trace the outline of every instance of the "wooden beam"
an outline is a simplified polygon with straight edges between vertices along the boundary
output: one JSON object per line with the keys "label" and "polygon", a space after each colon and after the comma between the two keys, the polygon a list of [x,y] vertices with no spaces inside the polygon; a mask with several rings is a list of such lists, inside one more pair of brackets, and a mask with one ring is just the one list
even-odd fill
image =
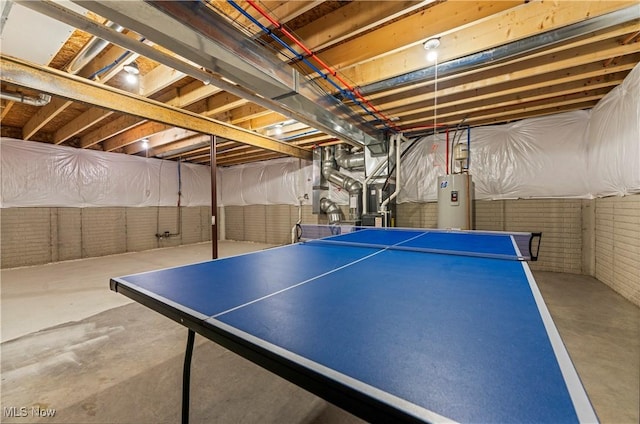
{"label": "wooden beam", "polygon": [[[65,141],[84,130],[92,126],[111,115],[114,112],[93,107],[56,131],[54,138],[54,143],[59,144]],[[141,77],[141,91],[144,97],[148,97],[153,95],[184,77],[184,74],[180,72],[163,65],[159,65],[144,76]],[[171,104],[174,102],[178,103],[182,100],[186,106],[194,97],[198,99],[203,98],[220,89],[210,86],[200,92],[196,90],[204,85],[198,81],[194,82],[180,89],[177,95],[165,95],[161,101]],[[182,104],[172,104],[181,108]],[[185,95],[183,93],[194,93]]]}
{"label": "wooden beam", "polygon": [[[460,93],[449,98],[439,97],[437,108],[439,113],[454,107],[471,112],[479,103],[492,107],[503,105],[517,104],[535,100],[541,100],[601,88],[618,86],[626,76],[628,72],[620,72],[606,78],[587,80],[581,78],[571,82],[560,82],[550,79],[531,86],[524,86],[515,93],[511,90],[495,91],[490,89],[484,90],[479,95],[471,96],[467,93]],[[412,102],[410,106],[390,111],[394,116],[401,117],[418,113],[432,113],[434,106],[432,102]],[[411,102],[411,97],[407,100]]]}
{"label": "wooden beam", "polygon": [[[110,44],[99,55],[88,63],[76,73],[79,75],[87,78],[99,71],[110,66],[110,68],[105,70],[97,76],[98,80],[102,82],[105,82],[111,79],[118,73],[121,71],[124,64],[133,60],[140,55],[133,53],[125,58],[120,58],[127,50],[117,45]],[[132,39],[138,39],[138,34],[128,31],[125,35]],[[119,59],[118,63],[114,63]]]}
{"label": "wooden beam", "polygon": [[[635,1],[571,2],[545,2],[524,3],[512,10],[507,10],[485,19],[474,22],[454,31],[450,29],[440,36],[439,62],[457,58],[538,34],[543,30],[549,30],[581,21],[632,5]],[[364,85],[430,66],[425,59],[423,44],[419,43],[394,50],[385,55],[341,69],[341,75],[359,85]],[[452,2],[465,5],[467,2]]]}
{"label": "wooden beam", "polygon": [[140,92],[144,97],[148,97],[184,78],[185,74],[179,71],[177,71],[164,65],[159,65],[146,74],[140,77]]}
{"label": "wooden beam", "polygon": [[269,160],[276,159],[284,156],[272,153],[256,153],[258,154],[249,155],[245,157],[232,159],[220,158],[218,161],[218,166],[229,166],[253,162]]}
{"label": "wooden beam", "polygon": [[[439,84],[438,97],[448,103],[456,102],[463,103],[468,101],[472,97],[476,100],[489,100],[496,97],[508,95],[517,96],[520,91],[535,89],[561,84],[570,84],[586,80],[607,78],[607,75],[628,71],[638,64],[638,58],[628,54],[619,64],[604,68],[597,61],[578,66],[556,70],[546,73],[538,73],[519,79],[503,81],[496,83],[492,82],[491,72],[476,74],[473,82],[468,78],[455,78]],[[415,103],[428,102],[433,102],[434,94],[431,82],[429,87],[422,86],[420,90],[408,92],[406,91],[379,99],[376,103],[384,110],[392,115]]]}
{"label": "wooden beam", "polygon": [[[281,22],[285,23],[322,3],[322,0],[304,1],[279,1],[260,1],[261,7],[267,10],[276,18]],[[218,10],[232,21],[236,22],[245,27],[252,27],[253,23],[234,8],[225,2],[217,1],[210,2],[210,6]],[[248,4],[244,2],[239,2],[240,6],[266,27],[272,27],[271,23]]]}
{"label": "wooden beam", "polygon": [[[72,102],[65,101],[61,99],[54,99],[31,118],[23,128],[23,139],[27,140],[51,120],[65,110]],[[88,77],[92,75],[97,71],[104,68],[113,63],[126,51],[120,47],[116,46],[111,46],[101,55],[83,67],[78,73],[79,76]],[[78,133],[72,133],[72,128],[87,128],[87,117],[74,120],[73,125],[57,131],[57,137],[54,137],[54,143],[59,144]],[[118,73],[127,62],[123,61],[113,66],[100,75],[100,81],[106,82]],[[128,62],[140,55],[133,53],[127,58]],[[101,114],[94,112],[91,115],[92,119]],[[136,37],[136,34],[130,33],[126,35],[132,37]],[[103,115],[98,121],[107,116]]]}
{"label": "wooden beam", "polygon": [[[180,128],[174,128],[149,136],[148,145],[149,156],[154,156],[165,153],[168,151],[188,146],[194,144],[194,139],[199,138],[204,138],[208,140],[209,135],[204,135]],[[125,153],[130,154],[135,154],[144,150],[140,143],[136,143],[130,145],[125,148]],[[187,143],[183,146],[177,144],[183,141]]]}
{"label": "wooden beam", "polygon": [[23,140],[28,140],[43,127],[71,104],[72,101],[63,98],[55,97],[46,105],[41,107],[28,121],[23,127],[22,134]]}
{"label": "wooden beam", "polygon": [[[439,78],[440,85],[451,86],[460,84],[450,81],[468,77],[474,74],[480,75],[477,79],[485,78],[481,75],[497,75],[509,68],[511,72],[515,70],[525,70],[538,65],[565,59],[594,51],[594,43],[610,40],[601,46],[608,48],[619,43],[614,39],[628,33],[633,28],[638,27],[638,22],[630,22],[605,31],[602,31],[581,39],[562,44],[508,60],[509,61],[491,64]],[[379,93],[373,93],[367,96],[369,100],[377,101],[378,98],[396,95],[402,98],[406,97],[405,91],[412,90],[433,84],[433,80],[406,86],[399,87]],[[598,65],[599,69],[603,67]]]}
{"label": "wooden beam", "polygon": [[300,158],[311,159],[311,152],[246,130],[151,100],[120,90],[103,86],[77,77],[71,76],[63,72],[23,61],[15,58],[0,55],[0,61],[3,71],[0,77],[5,82],[34,89],[54,95],[78,101],[113,110],[117,110],[130,115],[187,129],[206,134],[213,134],[269,150]]}
{"label": "wooden beam", "polygon": [[0,114],[0,121],[3,120],[6,115],[11,109],[15,103],[16,102],[11,101],[7,101],[6,103],[2,105],[2,111]]}
{"label": "wooden beam", "polygon": [[147,121],[129,130],[112,137],[111,137],[103,142],[103,151],[111,151],[125,147],[135,142],[153,134],[158,133],[173,128],[171,125],[169,125],[151,121]]}
{"label": "wooden beam", "polygon": [[[563,55],[555,55],[553,60],[543,57],[522,63],[516,68],[499,71],[495,69],[487,70],[473,76],[473,80],[456,76],[452,77],[443,84],[444,88],[439,87],[437,95],[441,101],[438,107],[439,115],[449,98],[455,98],[461,95],[459,101],[455,103],[461,105],[461,111],[477,94],[486,101],[495,98],[501,94],[498,87],[503,84],[518,84],[519,88],[511,89],[512,96],[529,89],[524,82],[528,79],[540,77],[537,86],[547,86],[551,84],[543,82],[545,77],[552,82],[554,73],[568,74],[582,67],[593,74],[603,75],[609,72],[600,67],[602,59],[615,55],[624,55],[640,51],[640,45],[620,45],[610,40],[600,45],[593,45],[593,49],[585,47],[583,51],[568,51]],[[414,103],[425,102],[433,99],[433,91],[414,98],[409,94],[404,93],[406,104],[412,103],[411,107],[388,109],[389,105],[381,104],[391,115],[403,117],[407,114],[414,114]],[[630,57],[622,68],[633,66],[634,57]],[[422,112],[433,109],[428,105]],[[401,127],[408,124],[403,118]],[[404,114],[402,110],[409,111]],[[564,77],[565,83],[568,77]]]}
{"label": "wooden beam", "polygon": [[142,122],[137,116],[125,115],[124,116],[120,116],[114,120],[94,130],[80,138],[80,148],[86,148],[90,147],[100,142],[134,127]]}
{"label": "wooden beam", "polygon": [[101,108],[92,107],[74,119],[57,130],[55,132],[53,136],[53,140],[55,144],[60,144],[77,134],[96,124],[102,120],[113,114],[113,111],[106,110]]}
{"label": "wooden beam", "polygon": [[[390,21],[398,19],[401,15],[406,15],[433,2],[433,0],[425,1],[382,1],[374,3],[363,1],[350,2],[330,13],[324,15],[305,26],[295,30],[296,36],[303,40],[306,46],[313,51],[320,51],[337,44],[347,39],[355,38],[356,36],[383,25]],[[286,51],[281,48],[281,52]]]}
{"label": "wooden beam", "polygon": [[[148,123],[137,126],[133,126],[134,120],[128,118],[119,122],[122,122],[122,128],[114,127],[108,129],[108,131],[118,131],[104,143],[104,150],[112,151],[124,147],[126,148],[125,152],[129,154],[137,153],[145,149],[134,142],[146,137],[152,137],[159,132],[183,131],[183,133],[187,132],[193,135],[193,132],[165,125],[162,127]],[[205,85],[199,81],[193,81],[193,82],[161,98],[168,99],[167,104],[178,107],[193,106],[186,108],[194,113],[207,115],[206,107],[210,103],[207,100],[206,104],[195,104],[210,94],[220,92],[218,88],[209,85]],[[163,140],[155,136],[153,140],[149,140],[149,144],[155,146],[161,145]],[[166,143],[175,141],[175,139],[165,139]],[[136,123],[142,123],[145,121],[137,119]],[[242,102],[247,103],[243,99]],[[103,132],[100,136],[104,136]]]}
{"label": "wooden beam", "polygon": [[[168,143],[164,143],[156,147],[151,147],[149,150],[149,157],[162,155],[163,158],[170,159],[184,155],[189,155],[192,150],[186,150],[191,149],[198,150],[200,146],[208,140],[209,136],[207,135],[202,135],[198,134],[198,135],[178,141]],[[172,151],[184,151],[184,153],[179,153],[169,156],[165,156]],[[150,138],[150,145],[152,144],[152,140]]]}
{"label": "wooden beam", "polygon": [[248,101],[232,94],[227,92],[222,92],[207,99],[206,111],[204,112],[204,116],[215,117],[220,114],[228,111],[234,108],[242,106],[248,103]]}
{"label": "wooden beam", "polygon": [[271,113],[264,115],[245,121],[238,125],[243,128],[254,130],[258,130],[287,120],[288,118],[275,112],[271,112]]}
{"label": "wooden beam", "polygon": [[431,37],[441,35],[455,28],[466,26],[471,22],[478,21],[521,5],[522,1],[506,1],[449,1],[435,4],[424,10],[369,32],[361,36],[340,44],[335,47],[322,52],[321,57],[326,62],[339,69],[379,57],[409,46],[413,46],[422,50],[421,59],[424,64],[424,51],[422,42]]}
{"label": "wooden beam", "polygon": [[187,85],[178,89],[173,93],[169,93],[158,98],[157,100],[179,108],[183,108],[221,92],[221,90],[213,85],[206,85],[199,80],[195,80]]}
{"label": "wooden beam", "polygon": [[250,103],[231,110],[229,120],[231,124],[238,125],[243,122],[253,119],[260,118],[260,117],[273,114],[273,112],[261,106]]}

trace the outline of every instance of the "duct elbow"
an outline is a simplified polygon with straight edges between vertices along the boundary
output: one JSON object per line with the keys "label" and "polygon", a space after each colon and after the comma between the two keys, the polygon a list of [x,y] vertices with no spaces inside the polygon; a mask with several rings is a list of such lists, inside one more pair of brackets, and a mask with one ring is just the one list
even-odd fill
{"label": "duct elbow", "polygon": [[334,157],[335,157],[335,161],[339,167],[344,168],[351,170],[356,169],[360,169],[364,168],[365,164],[365,156],[364,152],[356,153],[350,153],[348,147],[343,145],[338,145]]}
{"label": "duct elbow", "polygon": [[327,214],[329,222],[329,224],[339,224],[342,220],[342,211],[338,205],[334,202],[325,197],[320,200],[320,207],[321,211]]}
{"label": "duct elbow", "polygon": [[359,181],[349,177],[345,177],[345,181],[344,188],[348,191],[350,195],[354,195],[358,194],[362,192],[362,185]]}
{"label": "duct elbow", "polygon": [[52,97],[51,96],[47,94],[41,93],[31,104],[35,106],[44,106],[51,102]]}

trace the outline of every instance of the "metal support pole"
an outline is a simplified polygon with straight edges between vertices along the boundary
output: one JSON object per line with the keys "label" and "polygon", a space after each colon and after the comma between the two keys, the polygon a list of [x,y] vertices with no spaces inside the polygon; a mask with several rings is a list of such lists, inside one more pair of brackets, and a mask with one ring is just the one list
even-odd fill
{"label": "metal support pole", "polygon": [[195,334],[193,330],[189,330],[184,362],[183,375],[182,400],[182,424],[189,424],[189,411],[190,403],[189,405],[190,387],[190,378],[191,362],[195,338]]}
{"label": "metal support pole", "polygon": [[212,255],[212,259],[218,259],[218,244],[217,221],[217,204],[216,167],[216,149],[217,137],[211,134],[210,149],[211,182],[211,225]]}

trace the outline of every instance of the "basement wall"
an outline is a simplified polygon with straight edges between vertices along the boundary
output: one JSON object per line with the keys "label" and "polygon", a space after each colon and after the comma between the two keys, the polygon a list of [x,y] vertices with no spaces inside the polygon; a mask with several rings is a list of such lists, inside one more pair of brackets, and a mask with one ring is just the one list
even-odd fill
{"label": "basement wall", "polygon": [[[611,197],[588,200],[574,199],[551,199],[475,201],[476,229],[481,230],[542,232],[539,261],[530,263],[531,270],[561,272],[589,275],[598,279],[635,304],[640,306],[640,194],[621,197]],[[437,203],[404,203],[397,205],[397,225],[403,227],[418,227],[431,228],[436,227],[437,213]]]}
{"label": "basement wall", "polygon": [[640,195],[633,196],[601,198],[595,200],[595,277],[635,304],[640,306]]}
{"label": "basement wall", "polygon": [[[66,208],[24,208],[1,208],[0,213],[1,268],[9,268],[137,251],[195,243],[211,240],[210,207],[182,207],[179,214],[178,207],[140,207]],[[180,235],[158,238],[155,234],[166,232]]]}
{"label": "basement wall", "polygon": [[[535,200],[511,200],[475,201],[475,226],[476,230],[542,232],[539,259],[535,262],[529,262],[532,270],[564,272],[584,275],[582,260],[582,199],[537,199]],[[437,227],[437,203],[403,203],[398,205],[398,226],[433,228]]]}
{"label": "basement wall", "polygon": [[[532,270],[574,273],[594,276],[640,307],[640,195],[589,200],[573,199],[552,199],[476,201],[476,228],[482,230],[543,232],[539,260],[530,263]],[[130,208],[107,207],[99,208],[0,208],[1,267],[9,268],[202,242],[210,240],[210,209],[206,207],[182,207],[182,230],[180,236],[158,239],[155,235],[158,231],[176,233],[178,228],[178,211],[176,207],[152,207]],[[299,207],[290,205],[253,205],[249,206],[227,206],[219,211],[219,236],[224,239],[265,243],[277,245],[290,243],[292,228],[298,220]],[[397,226],[431,228],[436,227],[437,203],[404,203],[397,205]],[[301,208],[302,223],[326,223],[322,216],[312,214],[310,205]]]}

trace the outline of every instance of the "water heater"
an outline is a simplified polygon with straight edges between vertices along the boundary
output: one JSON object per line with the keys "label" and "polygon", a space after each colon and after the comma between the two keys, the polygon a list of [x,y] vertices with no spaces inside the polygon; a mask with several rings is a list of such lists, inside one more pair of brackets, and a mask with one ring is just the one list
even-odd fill
{"label": "water heater", "polygon": [[470,175],[466,173],[461,173],[457,174],[451,174],[438,177],[438,206],[437,227],[441,229],[456,229],[469,230],[473,229],[474,222],[473,217],[473,193],[474,195],[473,183]]}

